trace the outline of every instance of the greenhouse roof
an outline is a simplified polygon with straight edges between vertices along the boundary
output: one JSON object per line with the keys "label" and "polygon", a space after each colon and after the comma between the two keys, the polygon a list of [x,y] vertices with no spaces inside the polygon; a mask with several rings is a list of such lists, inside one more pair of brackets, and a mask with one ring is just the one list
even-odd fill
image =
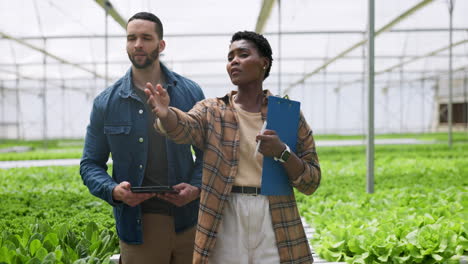
{"label": "greenhouse roof", "polygon": [[[232,89],[231,84],[225,70],[226,56],[230,38],[233,33],[240,30],[255,30],[258,21],[266,21],[262,31],[269,40],[273,49],[274,61],[271,75],[266,84],[277,90],[279,81],[282,88],[288,91],[305,80],[309,82],[331,82],[330,89],[361,81],[364,63],[367,16],[367,0],[322,0],[254,1],[250,0],[226,1],[213,0],[197,1],[182,0],[164,1],[134,0],[130,1],[110,0],[108,17],[102,1],[40,0],[19,0],[15,1],[0,1],[1,33],[0,47],[4,52],[0,59],[0,81],[10,81],[18,79],[41,80],[45,77],[51,85],[81,89],[68,83],[73,80],[108,79],[109,84],[123,75],[130,65],[125,50],[125,30],[123,26],[129,17],[140,11],[150,11],[160,17],[164,25],[166,45],[162,60],[174,70],[195,80],[204,88]],[[376,0],[376,24],[375,57],[376,81],[390,82],[402,69],[413,78],[437,76],[448,71],[449,24],[449,0]],[[466,69],[468,62],[468,0],[453,1],[453,69]]]}

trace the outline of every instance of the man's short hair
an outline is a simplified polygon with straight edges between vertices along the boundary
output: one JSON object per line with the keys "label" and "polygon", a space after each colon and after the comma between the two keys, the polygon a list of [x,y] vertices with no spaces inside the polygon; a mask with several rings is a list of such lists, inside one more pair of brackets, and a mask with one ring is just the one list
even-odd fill
{"label": "man's short hair", "polygon": [[155,26],[155,30],[160,39],[163,39],[163,27],[162,23],[159,18],[155,15],[151,13],[147,12],[139,12],[134,15],[128,20],[127,24],[133,20],[138,19],[150,21],[155,23],[156,27]]}
{"label": "man's short hair", "polygon": [[231,43],[235,41],[241,40],[245,40],[249,41],[253,43],[260,55],[260,56],[268,58],[270,63],[269,63],[268,67],[265,72],[264,79],[266,79],[269,75],[273,61],[272,54],[272,50],[270,45],[267,39],[262,35],[255,32],[249,31],[240,31],[238,32],[237,32],[232,36]]}

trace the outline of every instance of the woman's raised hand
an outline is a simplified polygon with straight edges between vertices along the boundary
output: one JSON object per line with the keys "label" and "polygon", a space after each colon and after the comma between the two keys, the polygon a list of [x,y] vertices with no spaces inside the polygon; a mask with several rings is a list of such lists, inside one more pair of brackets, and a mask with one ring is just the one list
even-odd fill
{"label": "woman's raised hand", "polygon": [[158,117],[159,118],[163,119],[167,117],[169,109],[168,106],[169,106],[170,98],[166,90],[159,84],[158,83],[156,87],[152,85],[149,81],[146,85],[146,89],[144,91],[148,97],[147,103],[149,104],[152,109],[152,113],[153,111]]}

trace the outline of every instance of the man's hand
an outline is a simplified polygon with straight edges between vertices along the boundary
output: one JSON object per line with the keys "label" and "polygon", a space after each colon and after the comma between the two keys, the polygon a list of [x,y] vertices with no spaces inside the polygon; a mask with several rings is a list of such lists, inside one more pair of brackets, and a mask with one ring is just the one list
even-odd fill
{"label": "man's hand", "polygon": [[144,90],[148,98],[147,102],[150,106],[152,108],[152,112],[154,112],[159,118],[163,119],[167,117],[169,109],[168,108],[170,100],[170,98],[166,90],[159,84],[158,83],[156,87],[152,85],[149,81],[146,85],[146,89]]}
{"label": "man's hand", "polygon": [[172,187],[180,192],[176,194],[169,193],[159,194],[156,196],[161,199],[165,200],[179,207],[183,206],[194,200],[195,200],[199,197],[200,193],[200,189],[196,187],[186,183],[181,183]]}
{"label": "man's hand", "polygon": [[155,194],[151,193],[134,193],[130,190],[131,186],[130,182],[123,181],[113,189],[112,194],[114,200],[123,202],[128,205],[132,207],[136,206],[146,200],[155,196]]}
{"label": "man's hand", "polygon": [[279,157],[285,148],[285,144],[281,141],[276,132],[277,131],[271,130],[265,130],[262,134],[258,134],[256,137],[256,141],[261,140],[261,142],[259,148],[259,152],[263,154],[264,156],[273,157]]}

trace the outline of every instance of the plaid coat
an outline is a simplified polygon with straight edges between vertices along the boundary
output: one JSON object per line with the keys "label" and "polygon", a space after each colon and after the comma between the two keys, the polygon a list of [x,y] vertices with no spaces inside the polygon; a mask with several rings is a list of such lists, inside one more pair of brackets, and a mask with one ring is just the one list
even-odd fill
{"label": "plaid coat", "polygon": [[[161,133],[165,133],[177,143],[191,143],[204,151],[204,159],[202,178],[202,188],[200,198],[200,205],[195,244],[193,263],[208,263],[208,258],[216,242],[217,232],[223,217],[223,209],[232,187],[237,173],[239,157],[239,134],[237,113],[232,103],[232,96],[238,92],[232,91],[223,97],[207,99],[199,102],[187,114],[175,108],[171,108],[176,114],[178,122],[174,130],[165,132],[159,129]],[[312,263],[313,259],[296,204],[295,196],[294,194],[287,196],[268,196],[272,222],[281,263]],[[305,163],[305,171],[291,185],[301,192],[310,195],[318,188],[321,177],[319,164],[312,133],[301,112],[295,154]],[[262,119],[266,118],[269,91],[265,89],[262,110]]]}

